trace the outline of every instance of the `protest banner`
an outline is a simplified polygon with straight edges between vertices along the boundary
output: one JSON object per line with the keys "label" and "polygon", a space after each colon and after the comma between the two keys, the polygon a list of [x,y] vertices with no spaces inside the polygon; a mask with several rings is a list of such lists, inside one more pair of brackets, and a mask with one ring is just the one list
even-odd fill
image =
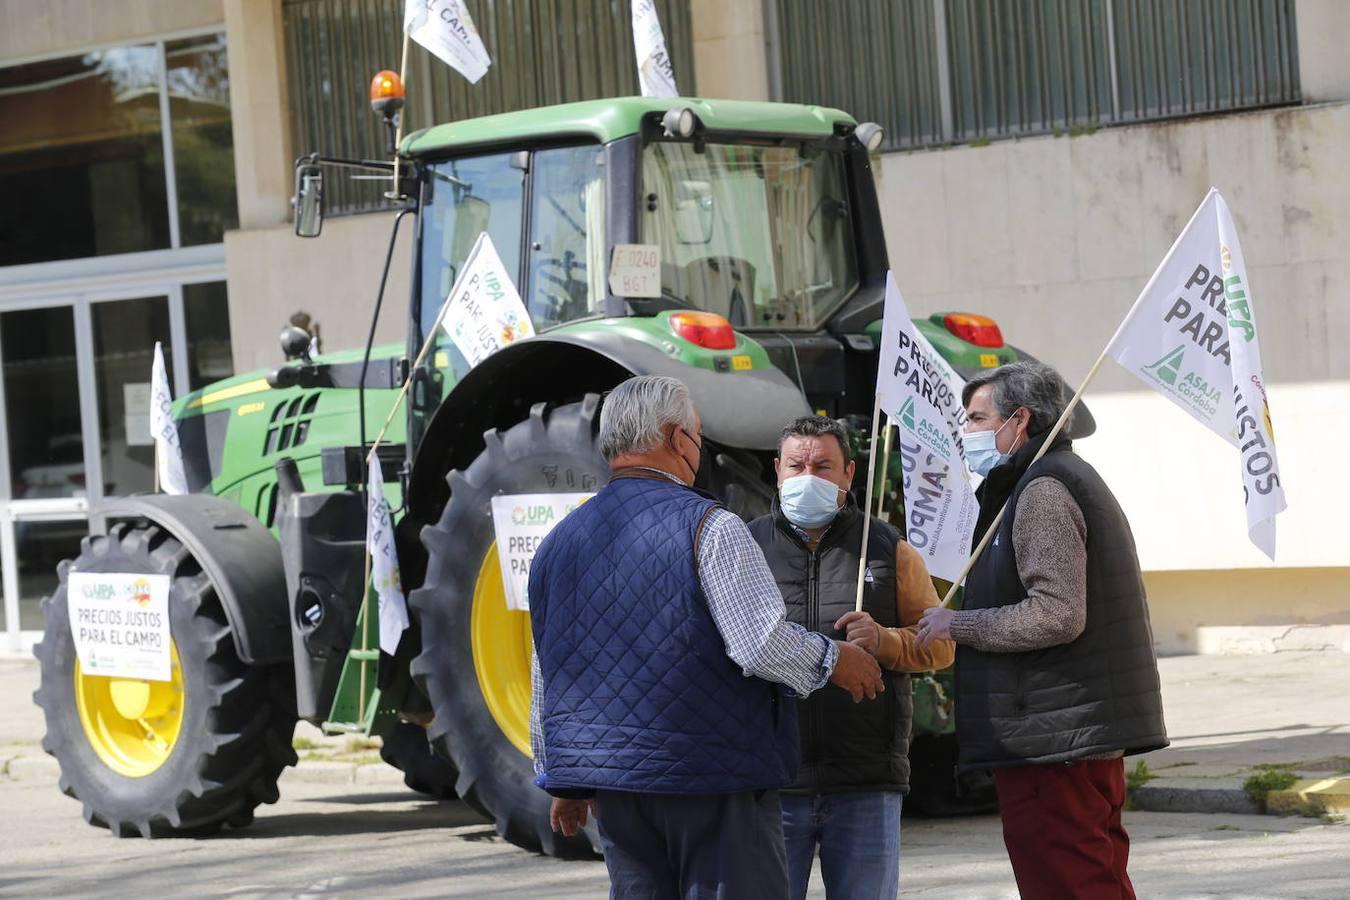
{"label": "protest banner", "polygon": [[442,326],[472,367],[500,349],[535,333],[527,311],[488,234],[482,232],[464,262],[446,300],[440,319]]}
{"label": "protest banner", "polygon": [[168,494],[189,494],[177,425],[172,414],[173,400],[166,373],[161,345],[156,341],[153,355],[149,417],[151,432],[154,440],[156,481],[159,489]]}
{"label": "protest banner", "polygon": [[409,624],[406,600],[401,587],[401,578],[389,506],[384,494],[382,467],[377,454],[369,459],[367,547],[370,563],[370,578],[378,598],[379,646],[384,653],[394,655],[402,634]]}
{"label": "protest banner", "polygon": [[[471,83],[477,83],[487,72],[492,63],[470,13],[462,0],[406,0],[404,15],[404,31],[407,36],[461,74]],[[405,63],[400,70],[401,78],[406,68],[406,50]]]}
{"label": "protest banner", "polygon": [[956,579],[970,553],[978,506],[974,493],[977,482],[966,466],[962,438],[966,420],[961,401],[963,381],[914,325],[892,273],[888,274],[877,384],[878,406],[896,423],[903,475],[904,529],[906,540],[922,555],[930,573],[945,580]]}
{"label": "protest banner", "polygon": [[655,0],[632,0],[632,22],[641,93],[643,97],[679,97],[672,65],[655,5]]}
{"label": "protest banner", "polygon": [[171,677],[171,638],[168,604],[171,585],[169,576],[157,574],[88,572],[71,571],[67,579],[67,608],[71,634],[83,674],[120,678],[168,681]]}
{"label": "protest banner", "polygon": [[491,502],[497,550],[508,610],[529,611],[528,582],[530,566],[541,542],[564,517],[592,497],[594,493],[541,493],[537,494],[495,495]]}
{"label": "protest banner", "polygon": [[1239,449],[1249,539],[1272,560],[1276,549],[1276,515],[1286,508],[1260,351],[1255,299],[1248,281],[1244,258],[1229,208],[1220,193],[1213,187],[1174,243],[1111,340],[1106,352],[1127,370]]}

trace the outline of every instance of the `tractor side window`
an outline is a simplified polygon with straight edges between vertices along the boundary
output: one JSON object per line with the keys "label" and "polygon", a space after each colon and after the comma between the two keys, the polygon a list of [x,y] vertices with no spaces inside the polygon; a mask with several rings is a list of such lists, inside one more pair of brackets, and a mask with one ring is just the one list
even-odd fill
{"label": "tractor side window", "polygon": [[843,159],[837,151],[789,146],[706,144],[701,151],[690,142],[655,142],[644,148],[642,240],[660,245],[663,295],[686,305],[720,314],[740,329],[813,330],[858,287],[858,276]]}
{"label": "tractor side window", "polygon": [[507,271],[515,277],[519,271],[523,200],[524,171],[512,162],[515,154],[503,153],[449,161],[433,166],[430,176],[432,198],[422,209],[421,282],[420,322],[424,338],[433,325],[465,260],[481,232],[488,233]]}
{"label": "tractor side window", "polygon": [[535,153],[532,162],[532,188],[527,290],[521,292],[536,330],[601,313],[604,307],[605,198],[601,150],[596,145],[547,149]]}

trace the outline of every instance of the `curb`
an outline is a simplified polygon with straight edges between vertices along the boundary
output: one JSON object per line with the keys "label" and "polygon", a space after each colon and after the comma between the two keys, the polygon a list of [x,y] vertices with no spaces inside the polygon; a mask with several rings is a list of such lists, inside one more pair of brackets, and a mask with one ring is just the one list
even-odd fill
{"label": "curb", "polygon": [[1298,781],[1288,789],[1268,793],[1266,797],[1266,808],[1269,813],[1281,815],[1293,815],[1350,814],[1350,777],[1342,776],[1317,779],[1306,779]]}
{"label": "curb", "polygon": [[1192,778],[1158,778],[1136,788],[1132,793],[1133,809],[1156,812],[1186,813],[1262,814],[1263,808],[1248,797],[1243,788],[1241,779],[1225,778],[1204,779]]}
{"label": "curb", "polygon": [[[355,785],[375,785],[393,787],[405,790],[404,773],[382,762],[365,764],[312,760],[284,770],[281,781],[283,788],[286,783],[327,784],[348,786]],[[51,756],[34,754],[17,756],[6,759],[0,758],[0,783],[7,781],[57,781],[60,773],[59,763]]]}

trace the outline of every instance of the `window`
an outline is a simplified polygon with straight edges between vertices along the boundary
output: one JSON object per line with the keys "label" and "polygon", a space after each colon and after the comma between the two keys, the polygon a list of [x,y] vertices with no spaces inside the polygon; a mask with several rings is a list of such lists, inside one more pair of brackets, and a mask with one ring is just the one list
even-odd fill
{"label": "window", "polygon": [[524,173],[513,161],[514,154],[496,154],[451,161],[433,167],[430,186],[431,200],[422,210],[421,277],[421,323],[423,336],[429,333],[463,263],[481,232],[488,233],[507,271],[518,281]]}
{"label": "window", "polygon": [[531,234],[528,285],[523,297],[536,330],[603,312],[605,290],[605,197],[601,150],[596,146],[549,149],[535,153],[532,160]]}
{"label": "window", "polygon": [[809,0],[768,0],[766,7],[778,51],[776,95],[785,100],[832,105],[885,126],[888,149],[1093,128],[1103,125],[1298,102],[1300,98],[1293,0],[1238,2],[1216,0],[864,0],[827,4]]}
{"label": "window", "polygon": [[218,242],[237,221],[224,35],[171,42],[112,48],[0,69],[0,195],[6,197],[0,217],[0,266],[43,262]]}
{"label": "window", "polygon": [[858,285],[858,276],[843,161],[837,153],[791,146],[737,146],[708,143],[701,152],[691,143],[657,142],[643,150],[643,192],[647,199],[641,221],[643,241],[661,246],[662,290],[681,303],[725,316],[736,327],[782,330],[814,330]]}
{"label": "window", "polygon": [[70,305],[0,313],[0,354],[3,358],[5,417],[8,424],[11,498],[17,500],[50,499],[85,495],[85,464],[76,358],[74,314]]}

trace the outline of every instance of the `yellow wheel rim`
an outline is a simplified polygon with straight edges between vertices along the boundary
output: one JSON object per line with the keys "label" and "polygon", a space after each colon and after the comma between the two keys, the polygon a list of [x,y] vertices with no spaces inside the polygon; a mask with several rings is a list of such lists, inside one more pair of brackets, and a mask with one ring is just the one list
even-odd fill
{"label": "yellow wheel rim", "polygon": [[471,646],[475,671],[485,703],[501,731],[519,751],[530,758],[529,720],[531,696],[531,676],[532,632],[528,613],[509,609],[501,574],[497,547],[494,541],[486,555],[479,572],[474,592],[471,619]]}
{"label": "yellow wheel rim", "polygon": [[119,774],[130,777],[144,777],[159,769],[169,758],[177,742],[182,724],[185,702],[183,675],[176,644],[170,642],[171,672],[168,682],[85,675],[77,659],[74,671],[74,690],[79,719],[90,745],[105,764]]}

